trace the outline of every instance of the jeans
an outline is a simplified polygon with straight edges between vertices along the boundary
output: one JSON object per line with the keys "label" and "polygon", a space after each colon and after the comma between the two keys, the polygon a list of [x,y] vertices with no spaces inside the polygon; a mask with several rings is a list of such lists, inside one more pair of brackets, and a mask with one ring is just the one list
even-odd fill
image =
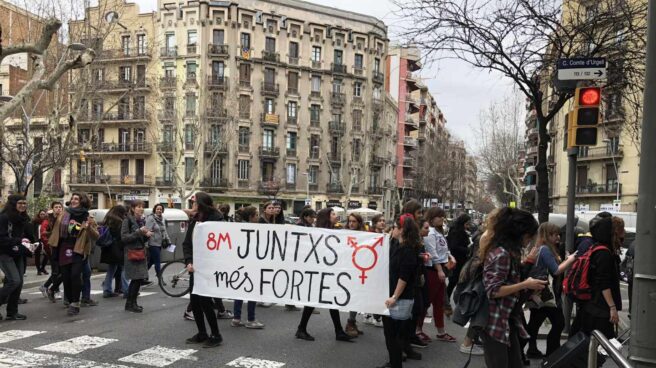
{"label": "jeans", "polygon": [[154,265],[155,267],[156,275],[160,276],[161,270],[161,247],[156,246],[152,246],[148,248],[148,270],[150,270],[151,266]]}
{"label": "jeans", "polygon": [[82,271],[83,284],[82,287],[82,300],[91,300],[91,276],[92,272],[90,264],[88,257],[84,262],[84,267]]}
{"label": "jeans", "polygon": [[0,255],[0,268],[5,275],[4,285],[0,290],[0,305],[7,303],[7,315],[15,315],[18,311],[18,302],[23,285],[24,267],[24,257],[13,258],[13,257],[6,255]]}
{"label": "jeans", "polygon": [[[241,318],[243,302],[242,300],[234,300],[234,301],[233,309],[234,319],[241,320]],[[247,305],[248,321],[250,322],[255,320],[255,310],[257,302],[249,301],[248,300]]]}
{"label": "jeans", "polygon": [[[109,294],[116,290],[121,289],[125,293],[127,293],[129,288],[129,283],[127,279],[125,279],[125,275],[122,271],[122,266],[118,264],[109,264],[108,267],[105,279],[103,283],[103,293]],[[121,287],[119,288],[115,280],[120,280]],[[114,290],[112,287],[112,282],[115,282],[117,287]]]}

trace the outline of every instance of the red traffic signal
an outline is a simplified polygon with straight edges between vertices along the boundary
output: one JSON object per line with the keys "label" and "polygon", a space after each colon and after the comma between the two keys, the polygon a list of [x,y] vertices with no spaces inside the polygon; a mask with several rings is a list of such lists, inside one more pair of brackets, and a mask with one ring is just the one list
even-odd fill
{"label": "red traffic signal", "polygon": [[601,100],[601,87],[587,87],[585,88],[580,88],[578,91],[578,97],[579,95],[578,104],[580,106],[590,106],[599,105]]}

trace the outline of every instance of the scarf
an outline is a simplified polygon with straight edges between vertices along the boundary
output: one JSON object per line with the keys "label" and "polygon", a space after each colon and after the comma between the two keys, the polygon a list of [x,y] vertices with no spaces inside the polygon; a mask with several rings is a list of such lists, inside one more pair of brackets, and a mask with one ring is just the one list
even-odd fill
{"label": "scarf", "polygon": [[89,214],[88,210],[84,208],[80,207],[75,208],[67,207],[64,212],[60,226],[60,238],[77,237],[81,231],[81,225],[83,222],[88,220]]}

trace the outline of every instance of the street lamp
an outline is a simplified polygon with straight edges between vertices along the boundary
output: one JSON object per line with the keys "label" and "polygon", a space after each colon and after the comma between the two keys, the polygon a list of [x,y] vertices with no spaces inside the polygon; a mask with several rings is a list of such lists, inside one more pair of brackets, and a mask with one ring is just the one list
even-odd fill
{"label": "street lamp", "polygon": [[616,150],[611,143],[611,140],[608,138],[601,140],[605,142],[608,146],[614,167],[615,172],[616,176],[616,201],[619,201],[620,193],[620,184],[618,167],[615,158]]}

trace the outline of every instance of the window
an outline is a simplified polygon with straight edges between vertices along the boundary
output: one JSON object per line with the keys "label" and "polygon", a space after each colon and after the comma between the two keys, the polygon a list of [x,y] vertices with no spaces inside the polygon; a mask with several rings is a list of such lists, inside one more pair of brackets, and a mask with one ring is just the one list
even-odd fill
{"label": "window", "polygon": [[239,79],[240,77],[240,83],[243,84],[250,85],[251,75],[251,69],[249,64],[241,64],[239,67],[240,74]]}
{"label": "window", "polygon": [[312,54],[311,57],[313,62],[321,62],[321,47],[317,46],[313,46],[312,50]]}
{"label": "window", "polygon": [[354,110],[353,113],[353,128],[354,130],[361,131],[362,127],[362,111],[360,110]]}
{"label": "window", "polygon": [[193,178],[195,166],[195,159],[192,157],[186,157],[185,160],[185,181],[189,181]]}
{"label": "window", "polygon": [[616,191],[618,183],[617,177],[617,173],[615,169],[615,165],[611,163],[610,164],[606,164],[606,191],[610,192],[611,191]]}
{"label": "window", "polygon": [[131,75],[131,70],[132,70],[131,66],[121,66],[123,67],[119,67],[119,70],[120,80],[124,82],[129,82],[132,80]]}
{"label": "window", "polygon": [[338,79],[337,79],[333,81],[332,87],[333,93],[341,93],[342,89],[342,81]]}
{"label": "window", "polygon": [[276,51],[276,39],[271,37],[266,37],[265,42],[265,51],[269,53],[275,53]]}
{"label": "window", "polygon": [[379,186],[379,172],[377,171],[372,171],[370,172],[369,183],[369,187],[373,189],[378,188]]}
{"label": "window", "polygon": [[354,65],[356,69],[363,69],[363,55],[361,54],[355,54],[355,58]]}
{"label": "window", "polygon": [[145,55],[146,53],[146,35],[142,34],[138,34],[140,35],[137,35],[137,51],[138,55]]}
{"label": "window", "polygon": [[287,166],[287,184],[295,184],[296,182],[296,164],[292,163],[288,163]]}
{"label": "window", "polygon": [[273,88],[273,86],[275,83],[275,69],[271,68],[265,68],[264,73],[264,83]]}
{"label": "window", "polygon": [[216,81],[221,81],[225,75],[225,65],[223,61],[213,61],[212,64],[212,76],[215,82]]}
{"label": "window", "polygon": [[[210,169],[210,176],[213,181],[215,181],[219,180],[223,178],[223,160],[219,159],[216,159],[212,161]],[[216,182],[212,184],[218,184]]]}
{"label": "window", "polygon": [[187,64],[187,78],[190,79],[194,79],[196,78],[197,64],[196,64],[192,62]]}
{"label": "window", "polygon": [[362,83],[360,82],[355,82],[354,85],[354,89],[353,93],[354,97],[361,97],[362,95]]}
{"label": "window", "polygon": [[294,93],[298,93],[298,73],[294,72],[289,72],[288,77],[288,89],[289,91]]}
{"label": "window", "polygon": [[168,54],[173,50],[175,49],[176,45],[175,34],[171,33],[167,33],[165,36],[165,46]]}
{"label": "window", "polygon": [[250,50],[251,46],[251,38],[249,33],[241,33],[240,41],[241,43],[242,48],[246,50]]}
{"label": "window", "polygon": [[243,119],[249,119],[250,117],[250,96],[246,95],[240,95],[239,100],[239,117]]}
{"label": "window", "polygon": [[119,120],[125,120],[129,119],[130,110],[130,106],[128,97],[121,97],[118,101],[117,107],[118,109],[118,116],[117,116]]}
{"label": "window", "polygon": [[320,105],[314,104],[310,106],[310,118],[311,122],[319,122],[320,120]]}
{"label": "window", "polygon": [[620,137],[617,136],[613,137],[609,137],[607,143],[607,154],[617,154],[619,150],[619,138]]}
{"label": "window", "polygon": [[287,150],[290,150],[295,151],[297,148],[297,133],[295,132],[288,132],[286,146]]}
{"label": "window", "polygon": [[335,169],[334,169],[329,172],[330,176],[329,180],[331,184],[339,184],[340,182],[340,171]]}
{"label": "window", "polygon": [[311,85],[311,91],[314,92],[318,93],[320,92],[321,84],[321,77],[319,76],[312,76]]}
{"label": "window", "polygon": [[249,180],[250,164],[249,160],[238,160],[238,179],[241,180]]}
{"label": "window", "polygon": [[134,119],[144,119],[145,117],[145,96],[135,96],[133,99]]}
{"label": "window", "polygon": [[273,149],[274,143],[274,131],[270,129],[265,129],[263,132],[263,147],[266,149]]}
{"label": "window", "polygon": [[167,78],[171,79],[175,77],[175,68],[173,67],[166,67],[164,71],[165,72],[164,74],[165,78]]}
{"label": "window", "polygon": [[162,166],[163,180],[166,182],[171,182],[173,179],[173,173],[172,166],[171,162],[167,160],[163,160],[162,162]]}
{"label": "window", "polygon": [[375,87],[373,90],[373,98],[376,99],[380,99],[381,97],[381,91],[380,87]]}
{"label": "window", "polygon": [[188,30],[187,35],[187,45],[191,46],[197,44],[197,31],[195,30]]}
{"label": "window", "polygon": [[268,99],[265,99],[264,108],[264,112],[267,114],[273,114],[275,111],[274,100],[270,98],[266,98]]}
{"label": "window", "polygon": [[189,115],[194,115],[196,111],[196,95],[194,94],[188,94],[186,97],[186,114]]}
{"label": "window", "polygon": [[130,36],[125,35],[127,36],[121,36],[121,45],[122,51],[125,56],[129,56],[130,54]]}
{"label": "window", "polygon": [[320,137],[321,136],[314,134],[310,136],[310,157],[314,159],[318,159],[319,158],[320,148]]}
{"label": "window", "polygon": [[340,149],[341,146],[340,141],[340,137],[338,136],[333,136],[331,139],[331,153],[333,157],[339,157]]}
{"label": "window", "polygon": [[173,129],[174,129],[172,125],[164,125],[162,133],[162,142],[165,143],[172,143],[173,141],[174,133]]}
{"label": "window", "polygon": [[374,73],[380,73],[380,59],[376,58],[374,61]]}
{"label": "window", "polygon": [[222,45],[224,44],[224,40],[225,34],[224,30],[215,30],[217,29],[213,30],[213,38],[212,38],[214,46],[215,45]]}
{"label": "window", "polygon": [[588,170],[587,166],[578,166],[577,169],[577,187],[578,187],[580,191],[581,189],[586,187],[588,183],[587,174],[588,174]]}
{"label": "window", "polygon": [[343,51],[341,50],[334,50],[334,64],[337,65],[342,65],[343,63]]}
{"label": "window", "polygon": [[332,121],[335,122],[342,122],[342,115],[338,113],[334,113],[336,114],[332,114]]}
{"label": "window", "polygon": [[297,116],[297,102],[293,101],[288,102],[287,115],[290,118],[296,118]]}
{"label": "window", "polygon": [[249,128],[245,127],[240,127],[239,130],[239,146],[246,147],[250,146],[249,145],[250,139],[250,132]]}
{"label": "window", "polygon": [[184,137],[185,145],[188,147],[193,147],[194,139],[195,139],[194,128],[191,124],[186,124],[185,127]]}
{"label": "window", "polygon": [[309,184],[314,185],[316,185],[318,181],[319,169],[319,167],[317,166],[310,166],[309,169],[308,174],[308,178]]}
{"label": "window", "polygon": [[210,126],[209,137],[209,142],[213,144],[217,144],[221,143],[222,132],[221,131],[221,126],[217,124],[213,124]]}
{"label": "window", "polygon": [[352,155],[353,160],[359,161],[362,149],[362,144],[360,139],[354,139],[352,145]]}
{"label": "window", "polygon": [[299,44],[296,42],[290,42],[289,47],[289,56],[292,58],[298,58],[299,56]]}

